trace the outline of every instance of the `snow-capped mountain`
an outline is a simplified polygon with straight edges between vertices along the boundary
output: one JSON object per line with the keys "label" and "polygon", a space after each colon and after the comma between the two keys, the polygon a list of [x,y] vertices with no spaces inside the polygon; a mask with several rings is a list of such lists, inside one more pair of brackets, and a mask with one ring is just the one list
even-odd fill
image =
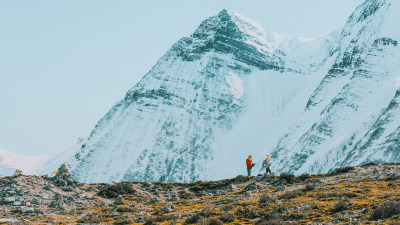
{"label": "snow-capped mountain", "polygon": [[319,85],[310,96],[302,114],[303,118],[295,123],[280,139],[272,154],[278,171],[312,172],[317,173],[325,172],[335,167],[347,165],[354,165],[372,162],[400,162],[399,136],[400,126],[399,116],[400,112],[397,106],[399,100],[400,50],[398,44],[400,37],[400,31],[396,28],[400,20],[400,2],[387,0],[369,0],[360,5],[350,17],[341,33],[338,52],[334,63]]}
{"label": "snow-capped mountain", "polygon": [[35,174],[39,174],[45,167],[46,162],[52,157],[46,155],[44,156],[30,156],[20,155],[0,148],[0,176],[7,176],[11,175],[18,169],[22,170],[24,174],[30,175]]}
{"label": "snow-capped mountain", "polygon": [[[114,106],[99,122],[91,134],[87,143],[70,163],[74,175],[80,180],[90,182],[118,180],[143,181],[192,181],[226,175],[222,173],[211,173],[217,162],[225,168],[231,168],[243,160],[238,158],[234,161],[226,158],[231,150],[216,146],[222,140],[249,111],[253,95],[263,94],[254,72],[259,71],[270,71],[270,75],[261,76],[263,83],[272,87],[269,79],[288,81],[293,87],[285,90],[273,89],[271,93],[270,99],[277,97],[275,106],[266,102],[274,113],[281,113],[286,104],[301,87],[297,83],[304,84],[308,75],[299,74],[306,70],[310,72],[317,70],[332,52],[336,42],[333,35],[318,39],[314,44],[322,47],[315,47],[316,57],[308,68],[294,62],[292,67],[285,66],[286,58],[294,60],[287,46],[292,45],[298,56],[303,45],[313,45],[290,37],[266,32],[256,23],[232,11],[222,10],[219,14],[204,21],[190,37],[179,40],[157,63],[147,75],[133,88],[127,93],[125,98]],[[318,49],[326,49],[322,54]],[[287,86],[281,82],[281,87]]]}
{"label": "snow-capped mountain", "polygon": [[85,143],[88,137],[79,137],[77,142],[73,145],[62,151],[53,154],[38,156],[29,156],[17,154],[0,148],[0,177],[13,175],[17,169],[22,170],[23,174],[28,175],[35,175],[50,174],[58,169],[60,165],[64,163],[69,159],[73,157],[81,148]]}
{"label": "snow-capped mountain", "polygon": [[308,40],[264,31],[258,24],[232,11],[225,10],[201,23],[193,34],[178,41],[122,100],[113,106],[94,128],[88,140],[74,157],[68,161],[74,176],[84,182],[137,181],[185,181],[206,180],[231,177],[245,172],[245,160],[250,153],[257,162],[262,162],[268,152],[272,154],[274,172],[324,172],[335,167],[372,161],[399,161],[399,120],[400,112],[398,108],[399,61],[398,32],[397,28],[399,4],[393,0],[366,0],[350,17],[343,29],[319,38]]}

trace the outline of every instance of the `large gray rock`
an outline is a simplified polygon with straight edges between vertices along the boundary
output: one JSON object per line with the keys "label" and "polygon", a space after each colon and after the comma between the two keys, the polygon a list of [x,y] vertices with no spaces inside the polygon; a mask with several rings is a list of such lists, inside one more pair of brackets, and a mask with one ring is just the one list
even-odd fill
{"label": "large gray rock", "polygon": [[252,179],[253,182],[259,182],[263,180],[264,178],[264,176],[254,176]]}
{"label": "large gray rock", "polygon": [[247,177],[246,177],[242,175],[238,175],[235,179],[235,183],[243,183],[248,181]]}
{"label": "large gray rock", "polygon": [[171,212],[175,210],[175,209],[174,205],[170,202],[168,202],[164,208],[165,211]]}
{"label": "large gray rock", "polygon": [[18,206],[22,205],[22,202],[20,201],[15,201],[13,204],[13,206]]}
{"label": "large gray rock", "polygon": [[14,203],[16,201],[15,197],[7,197],[5,198],[4,198],[3,202],[6,203]]}
{"label": "large gray rock", "polygon": [[22,213],[34,213],[34,208],[32,207],[21,207]]}

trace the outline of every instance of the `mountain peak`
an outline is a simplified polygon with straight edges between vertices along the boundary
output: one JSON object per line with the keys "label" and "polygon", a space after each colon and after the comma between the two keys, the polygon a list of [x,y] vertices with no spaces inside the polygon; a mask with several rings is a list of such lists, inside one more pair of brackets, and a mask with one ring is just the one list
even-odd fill
{"label": "mountain peak", "polygon": [[247,18],[232,10],[229,10],[224,8],[215,16],[209,18],[202,22],[195,32],[192,35],[192,37],[200,39],[206,39],[218,37],[221,37],[239,40],[240,41],[249,41],[254,42],[258,45],[265,45],[266,43],[265,32],[261,26],[257,23],[248,18]]}

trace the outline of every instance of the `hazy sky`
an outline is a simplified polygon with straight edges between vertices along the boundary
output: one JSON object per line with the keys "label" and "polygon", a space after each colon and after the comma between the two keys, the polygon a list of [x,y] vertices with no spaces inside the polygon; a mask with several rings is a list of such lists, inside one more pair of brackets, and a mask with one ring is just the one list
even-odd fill
{"label": "hazy sky", "polygon": [[78,137],[88,135],[99,119],[118,101],[123,98],[127,90],[136,84],[140,79],[174,43],[184,36],[189,36],[203,20],[218,13],[223,8],[232,9],[262,25],[264,29],[295,36],[316,37],[341,28],[354,9],[363,0],[217,0],[190,1],[186,0],[153,1],[125,0],[70,0],[60,1],[2,0],[0,4],[0,148],[22,154],[37,155],[46,154],[60,151],[75,143]]}

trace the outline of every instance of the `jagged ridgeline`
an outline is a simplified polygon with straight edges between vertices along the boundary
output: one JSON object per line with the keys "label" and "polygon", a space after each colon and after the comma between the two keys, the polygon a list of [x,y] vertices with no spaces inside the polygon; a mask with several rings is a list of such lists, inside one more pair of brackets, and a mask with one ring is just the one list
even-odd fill
{"label": "jagged ridgeline", "polygon": [[156,64],[98,123],[84,145],[68,162],[75,177],[83,182],[137,181],[185,182],[233,177],[245,173],[245,160],[250,153],[256,161],[255,174],[261,170],[261,163],[267,153],[271,153],[274,172],[326,172],[336,167],[371,162],[400,161],[399,151],[400,114],[396,92],[400,84],[399,41],[400,35],[396,26],[399,21],[399,3],[393,0],[367,0],[350,16],[343,29],[315,39],[297,38],[264,31],[261,26],[235,12],[223,9],[219,14],[204,21],[191,36],[180,39]]}

